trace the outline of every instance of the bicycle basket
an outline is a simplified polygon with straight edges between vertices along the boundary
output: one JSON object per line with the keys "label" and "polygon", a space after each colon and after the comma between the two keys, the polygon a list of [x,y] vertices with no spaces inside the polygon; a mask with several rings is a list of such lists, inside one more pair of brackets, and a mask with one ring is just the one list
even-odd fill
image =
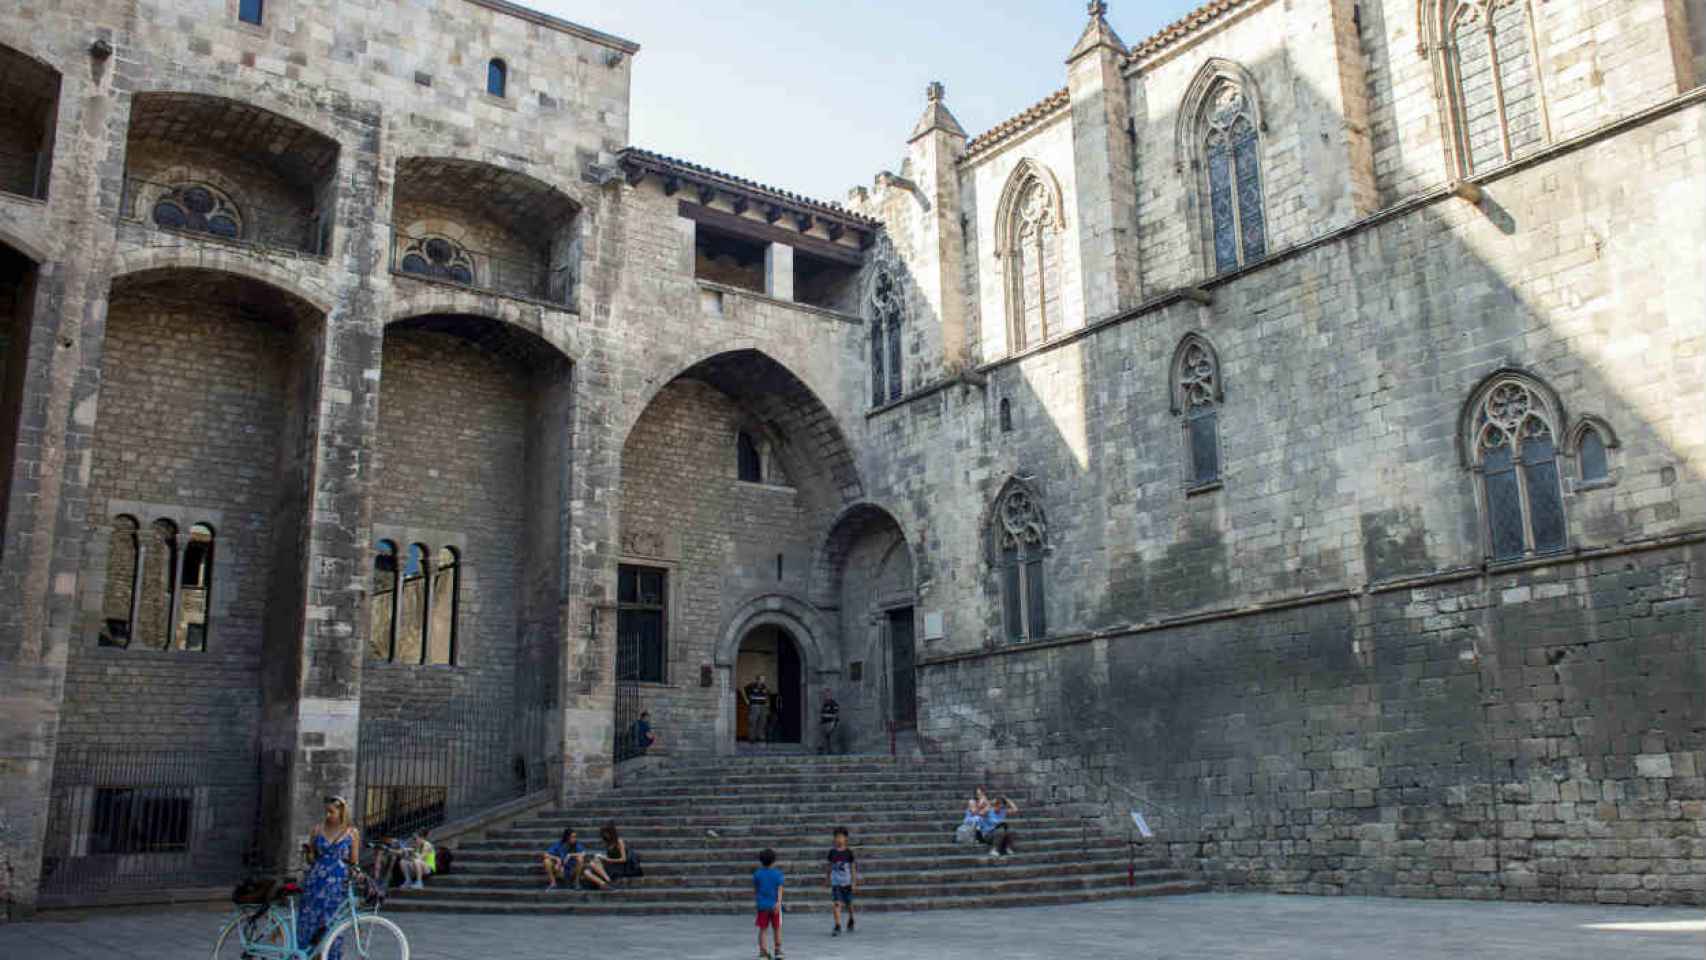
{"label": "bicycle basket", "polygon": [[271,877],[259,877],[245,880],[236,886],[232,895],[233,903],[240,905],[254,905],[271,903],[280,884],[279,879]]}

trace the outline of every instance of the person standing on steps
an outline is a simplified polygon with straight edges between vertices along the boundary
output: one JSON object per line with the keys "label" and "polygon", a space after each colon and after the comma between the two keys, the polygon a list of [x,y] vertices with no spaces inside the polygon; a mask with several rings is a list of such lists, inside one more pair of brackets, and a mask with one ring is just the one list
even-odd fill
{"label": "person standing on steps", "polygon": [[767,929],[773,930],[774,960],[783,960],[781,936],[781,914],[785,881],[784,873],[774,866],[777,854],[771,849],[765,848],[759,854],[760,868],[753,872],[753,884],[755,893],[756,921],[759,957],[763,960],[773,957],[765,948],[765,933]]}
{"label": "person standing on steps", "polygon": [[830,687],[823,688],[822,702],[820,709],[820,726],[819,730],[820,744],[818,753],[828,755],[835,754],[835,743],[840,721],[840,708]]}
{"label": "person standing on steps", "polygon": [[828,854],[828,880],[832,896],[832,911],[834,923],[832,936],[837,937],[841,935],[841,914],[844,906],[847,914],[846,930],[849,934],[853,934],[855,923],[853,901],[859,877],[855,856],[849,845],[849,831],[844,827],[836,827],[833,836],[833,845]]}
{"label": "person standing on steps", "polygon": [[770,693],[765,676],[760,674],[756,679],[748,684],[744,689],[748,707],[748,740],[755,743],[768,740],[768,730]]}

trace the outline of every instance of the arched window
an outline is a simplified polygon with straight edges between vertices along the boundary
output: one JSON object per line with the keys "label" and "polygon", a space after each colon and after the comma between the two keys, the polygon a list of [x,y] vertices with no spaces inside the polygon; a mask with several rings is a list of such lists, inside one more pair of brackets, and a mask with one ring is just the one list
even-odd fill
{"label": "arched window", "polygon": [[737,476],[739,480],[752,483],[762,483],[764,479],[762,454],[758,445],[748,431],[742,430],[737,433]]}
{"label": "arched window", "polygon": [[457,619],[460,579],[460,556],[453,547],[440,547],[435,558],[435,567],[430,594],[432,610],[425,663],[439,665],[451,665],[457,661]]}
{"label": "arched window", "polygon": [[423,661],[429,622],[428,611],[429,578],[431,571],[431,551],[423,544],[416,543],[409,546],[404,556],[394,650],[394,663],[419,664]]}
{"label": "arched window", "polygon": [[872,286],[870,315],[871,319],[871,365],[873,406],[879,406],[899,399],[903,391],[902,374],[902,331],[905,315],[904,293],[890,270],[884,266],[878,270]]}
{"label": "arched window", "polygon": [[141,555],[140,526],[135,518],[127,515],[114,516],[110,526],[108,554],[102,604],[102,623],[97,639],[99,646],[128,647],[132,639]]}
{"label": "arched window", "polygon": [[470,286],[475,282],[476,274],[473,256],[457,241],[438,235],[419,237],[401,237],[402,246],[398,256],[398,264],[401,272]]}
{"label": "arched window", "polygon": [[1611,485],[1614,480],[1611,470],[1609,450],[1618,446],[1617,436],[1608,423],[1595,416],[1581,417],[1574,429],[1570,446],[1575,455],[1577,470],[1577,487],[1583,489]]}
{"label": "arched window", "polygon": [[1008,398],[1002,398],[999,403],[998,410],[999,430],[1004,433],[1012,432],[1013,424],[1010,401]]}
{"label": "arched window", "polygon": [[1502,561],[1562,550],[1568,545],[1558,458],[1558,409],[1548,390],[1536,381],[1518,374],[1499,374],[1477,391],[1468,407],[1466,446],[1472,457],[1472,467],[1480,477],[1482,507],[1486,520],[1488,554],[1493,560]]}
{"label": "arched window", "polygon": [[507,64],[501,58],[493,58],[488,62],[487,85],[487,91],[490,95],[501,98],[506,96],[507,84]]}
{"label": "arched window", "polygon": [[191,526],[183,551],[176,623],[173,635],[175,649],[194,651],[206,651],[208,641],[214,553],[214,530],[207,524],[198,523]]}
{"label": "arched window", "polygon": [[169,188],[156,199],[152,211],[153,222],[162,228],[203,233],[228,239],[240,239],[243,234],[243,221],[236,204],[223,191],[204,183],[184,183]]}
{"label": "arched window", "polygon": [[376,661],[390,661],[393,657],[397,617],[399,562],[397,546],[393,541],[381,539],[376,543],[373,567],[373,577],[369,599],[370,629],[368,659]]}
{"label": "arched window", "polygon": [[1265,130],[1260,93],[1254,76],[1241,64],[1221,58],[1211,58],[1201,66],[1188,88],[1177,115],[1175,132],[1178,172],[1196,177],[1196,216],[1203,254],[1213,273],[1229,272],[1264,258],[1269,244],[1266,226],[1261,137]]}
{"label": "arched window", "polygon": [[1172,367],[1171,388],[1171,404],[1173,412],[1180,416],[1185,439],[1187,488],[1198,489],[1212,486],[1221,482],[1221,459],[1218,441],[1218,408],[1223,398],[1223,386],[1216,353],[1208,342],[1194,333],[1183,338],[1176,351]]}
{"label": "arched window", "polygon": [[1047,547],[1047,526],[1040,503],[1027,484],[1014,479],[1009,483],[995,503],[990,529],[992,561],[999,577],[1005,637],[1014,643],[1046,637],[1043,562]]}
{"label": "arched window", "polygon": [[1009,179],[997,208],[997,257],[1002,263],[1006,288],[1010,349],[1016,351],[1044,341],[1064,329],[1062,271],[1062,234],[1065,222],[1061,193],[1051,171],[1029,159],[1021,161]]}
{"label": "arched window", "polygon": [[1531,0],[1428,0],[1419,6],[1422,53],[1432,52],[1457,174],[1469,175],[1509,162],[1545,144],[1551,137],[1540,70]]}

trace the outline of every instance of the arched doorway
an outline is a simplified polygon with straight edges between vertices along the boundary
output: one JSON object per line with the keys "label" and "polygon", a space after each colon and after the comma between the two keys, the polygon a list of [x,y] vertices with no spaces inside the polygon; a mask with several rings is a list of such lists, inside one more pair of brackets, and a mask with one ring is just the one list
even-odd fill
{"label": "arched doorway", "polygon": [[[790,632],[777,624],[764,624],[751,629],[741,641],[735,667],[735,694],[738,708],[736,718],[737,740],[743,743],[802,744],[805,697],[807,693],[806,676],[801,650]],[[768,693],[767,714],[770,719],[767,730],[753,729],[748,693],[760,679],[765,683]]]}

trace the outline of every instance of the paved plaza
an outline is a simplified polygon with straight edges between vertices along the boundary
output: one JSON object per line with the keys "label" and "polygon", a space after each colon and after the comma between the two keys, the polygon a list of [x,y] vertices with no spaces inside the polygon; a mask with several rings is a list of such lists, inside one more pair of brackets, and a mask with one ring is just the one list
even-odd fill
{"label": "paved plaza", "polygon": [[[1200,895],[1049,908],[871,914],[853,937],[829,938],[827,917],[814,914],[788,918],[783,947],[793,960],[908,957],[947,960],[1051,960],[1055,958],[1142,958],[1148,960],[1251,958],[1330,960],[1410,960],[1545,958],[1549,960],[1698,960],[1706,955],[1706,913],[1696,909],[1240,895]],[[398,914],[418,960],[555,960],[601,943],[597,952],[637,960],[754,957],[752,922],[746,916],[576,917]],[[80,958],[175,960],[206,957],[222,916],[205,908],[50,916],[43,921],[0,927],[0,956],[10,960],[76,960]]]}

